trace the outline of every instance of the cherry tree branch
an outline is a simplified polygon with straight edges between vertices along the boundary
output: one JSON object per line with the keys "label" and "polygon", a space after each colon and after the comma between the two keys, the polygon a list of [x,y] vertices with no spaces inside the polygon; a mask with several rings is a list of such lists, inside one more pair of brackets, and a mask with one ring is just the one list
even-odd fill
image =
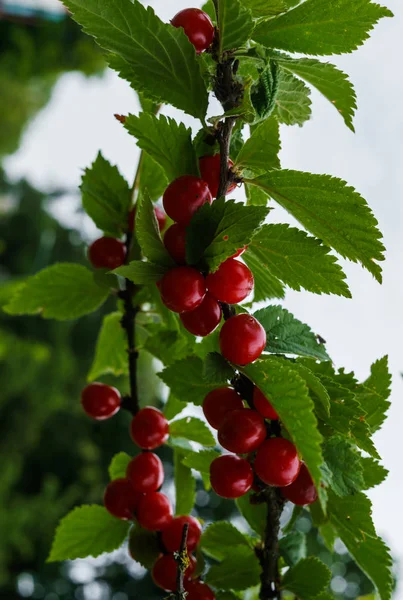
{"label": "cherry tree branch", "polygon": [[186,593],[184,587],[184,578],[185,572],[189,565],[189,559],[187,553],[187,539],[189,527],[189,523],[185,523],[182,531],[182,535],[180,549],[175,558],[178,566],[177,571],[177,577],[176,582],[177,588],[175,596],[175,600],[186,600]]}

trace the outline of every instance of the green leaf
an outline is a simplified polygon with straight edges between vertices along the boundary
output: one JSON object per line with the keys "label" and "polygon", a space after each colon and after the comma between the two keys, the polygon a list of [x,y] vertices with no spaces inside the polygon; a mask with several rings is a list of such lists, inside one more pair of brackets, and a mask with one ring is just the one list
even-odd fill
{"label": "green leaf", "polygon": [[211,271],[217,270],[221,263],[231,256],[240,248],[249,243],[252,237],[263,222],[269,211],[266,207],[246,206],[241,203],[237,203],[233,200],[220,199],[214,201],[212,205],[208,204],[203,205],[193,217],[187,230],[186,243],[187,263],[192,264],[197,264],[201,261]]}
{"label": "green leaf", "polygon": [[255,114],[254,123],[258,123],[268,118],[272,113],[275,107],[276,100],[280,87],[281,74],[276,62],[272,61],[260,72],[258,79],[251,89],[250,98]]}
{"label": "green leaf", "polygon": [[169,270],[169,266],[164,266],[142,261],[132,261],[126,266],[119,267],[113,271],[116,274],[126,278],[138,285],[143,285],[154,284],[162,278],[165,273]]}
{"label": "green leaf", "polygon": [[218,23],[220,32],[219,41],[220,44],[219,51],[221,55],[224,50],[232,50],[244,46],[249,39],[251,35],[254,25],[251,11],[244,7],[242,3],[238,0],[220,0],[218,7]]}
{"label": "green leaf", "polygon": [[327,175],[317,175],[296,171],[281,170],[268,173],[248,182],[263,188],[275,200],[293,216],[309,231],[329,246],[333,248],[342,256],[354,262],[359,262],[372,273],[377,280],[381,282],[381,268],[375,261],[384,261],[384,248],[380,240],[381,235],[377,227],[377,222],[366,202],[358,192],[341,180]]}
{"label": "green leaf", "polygon": [[371,367],[371,375],[362,385],[358,386],[355,391],[358,399],[363,408],[366,412],[366,421],[372,433],[379,430],[386,418],[386,414],[391,404],[388,400],[391,392],[391,377],[388,367],[388,357],[386,356],[375,362]]}
{"label": "green leaf", "polygon": [[290,227],[285,224],[270,224],[263,226],[252,239],[244,256],[246,261],[251,253],[254,259],[258,262],[274,276],[293,289],[299,291],[303,288],[311,292],[319,294],[324,293],[341,295],[347,297],[352,297],[345,281],[345,276],[335,257],[329,253],[330,249],[322,244],[319,240],[308,235],[299,229]]}
{"label": "green leaf", "polygon": [[198,471],[201,475],[206,489],[210,489],[210,466],[212,461],[221,454],[215,450],[202,450],[198,452],[187,452],[183,458],[182,463],[188,467]]}
{"label": "green leaf", "polygon": [[304,122],[310,119],[311,113],[310,89],[299,79],[281,69],[279,75],[279,86],[277,92],[275,103],[275,108],[273,114],[282,123],[289,125],[297,125],[302,126]]}
{"label": "green leaf", "polygon": [[136,212],[135,227],[136,237],[145,258],[152,263],[163,266],[175,266],[173,260],[167,251],[162,241],[158,223],[155,214],[154,207],[148,194],[146,193],[139,196],[137,203]]}
{"label": "green leaf", "polygon": [[186,36],[182,28],[175,28],[171,25],[162,22],[151,7],[146,8],[136,0],[111,0],[101,6],[97,0],[65,0],[65,4],[73,14],[73,18],[81,25],[86,33],[93,36],[101,47],[115,55],[110,62],[112,67],[121,71],[124,78],[127,78],[135,89],[143,93],[148,99],[171,104],[197,118],[203,119],[206,113],[208,101],[208,95],[194,48]]}
{"label": "green leaf", "polygon": [[315,403],[315,408],[317,415],[321,418],[326,419],[330,413],[330,397],[328,391],[320,380],[309,368],[298,362],[293,362],[292,366],[304,380],[309,390],[311,396]]}
{"label": "green leaf", "polygon": [[336,435],[331,437],[325,441],[323,448],[323,452],[326,465],[330,472],[330,479],[329,483],[333,491],[339,496],[344,496],[352,494],[363,489],[365,485],[364,480],[360,454],[357,451],[352,443],[346,438],[340,435]]}
{"label": "green leaf", "polygon": [[193,509],[195,503],[196,493],[196,483],[190,468],[184,465],[182,461],[184,455],[183,451],[177,448],[174,448],[174,481],[176,493],[176,515],[188,515]]}
{"label": "green leaf", "polygon": [[115,454],[109,466],[108,470],[111,481],[112,480],[120,478],[126,478],[126,470],[128,465],[131,460],[131,458],[127,453],[123,452],[118,452],[120,453]]}
{"label": "green leaf", "polygon": [[293,531],[288,534],[279,540],[279,546],[280,554],[288,566],[293,566],[300,560],[306,558],[307,552],[307,544],[306,535],[300,531]]}
{"label": "green leaf", "polygon": [[282,588],[286,589],[294,593],[302,600],[310,600],[315,597],[327,588],[331,579],[331,571],[324,563],[314,556],[310,556],[301,560],[294,566],[287,571],[282,580]]}
{"label": "green leaf", "polygon": [[151,570],[156,560],[160,555],[160,544],[156,533],[143,529],[138,526],[133,526],[130,531],[129,538],[129,548],[130,556],[146,569]]}
{"label": "green leaf", "polygon": [[274,118],[269,118],[260,125],[252,130],[251,136],[242,147],[235,161],[235,167],[242,169],[246,169],[255,173],[259,173],[273,169],[280,168],[280,162],[278,156],[281,146],[278,121]]}
{"label": "green leaf", "polygon": [[166,403],[164,407],[164,413],[165,417],[169,420],[173,419],[177,414],[181,413],[184,408],[183,403],[176,398],[173,394],[170,394]]}
{"label": "green leaf", "polygon": [[394,16],[389,10],[367,0],[340,0],[330,3],[326,0],[308,0],[291,11],[267,21],[258,24],[253,35],[253,39],[264,46],[313,55],[324,55],[348,53],[356,49],[368,39],[369,33],[381,18]]}
{"label": "green leaf", "polygon": [[167,179],[171,181],[183,175],[199,175],[198,165],[195,152],[192,144],[191,131],[182,123],[177,123],[174,119],[162,115],[158,117],[152,114],[142,112],[139,116],[129,115],[126,120],[125,127],[130,134],[137,138],[137,145],[150,156],[164,169]]}
{"label": "green leaf", "polygon": [[82,178],[81,186],[83,207],[86,212],[92,219],[98,228],[109,235],[120,237],[122,233],[127,230],[128,222],[128,216],[130,208],[131,196],[129,185],[116,166],[112,166],[99,152],[96,159],[90,168],[86,169]]}
{"label": "green leaf", "polygon": [[54,562],[91,556],[96,557],[105,552],[111,552],[121,546],[128,533],[129,525],[128,521],[120,520],[110,515],[104,507],[93,505],[74,508],[67,516],[62,519],[56,531],[50,554],[46,562]]}
{"label": "green leaf", "polygon": [[237,499],[236,504],[240,512],[251,528],[254,531],[261,537],[263,537],[266,528],[267,516],[267,504],[251,504],[251,494],[249,493]]}
{"label": "green leaf", "polygon": [[318,342],[317,338],[307,325],[299,321],[288,311],[280,306],[271,305],[254,313],[254,317],[259,321],[266,331],[267,336],[266,351],[276,353],[295,354],[301,356],[307,356],[323,360],[330,360],[323,345]]}
{"label": "green leaf", "polygon": [[196,442],[204,446],[214,446],[216,443],[212,434],[206,424],[202,421],[193,417],[186,417],[184,418],[170,423],[170,436],[183,438],[187,440]]}
{"label": "green leaf", "polygon": [[267,299],[284,298],[285,294],[285,290],[281,281],[268,270],[266,266],[251,249],[251,251],[244,252],[243,259],[251,270],[254,276],[254,291],[253,300],[255,303],[267,300]]}
{"label": "green leaf", "polygon": [[128,374],[128,366],[127,343],[126,335],[121,325],[122,314],[118,312],[108,314],[104,317],[101,329],[98,338],[96,346],[95,355],[90,371],[87,377],[88,382],[95,381],[100,375],[111,374],[118,376]]}
{"label": "green leaf", "polygon": [[160,198],[167,187],[169,183],[164,171],[148,154],[143,153],[141,160],[141,165],[139,187],[139,194],[148,193],[152,201],[154,202]]}
{"label": "green leaf", "polygon": [[379,462],[370,457],[361,457],[361,466],[363,471],[363,475],[365,486],[361,489],[365,490],[370,489],[382,483],[386,478],[388,474],[388,470],[383,467]]}
{"label": "green leaf", "polygon": [[100,286],[95,282],[93,275],[88,269],[81,265],[66,263],[57,263],[40,271],[35,275],[27,279],[16,291],[9,303],[4,306],[4,311],[9,314],[14,315],[30,314],[31,315],[41,313],[44,318],[62,320],[72,320],[94,311],[104,303],[109,294],[108,288]]}
{"label": "green leaf", "polygon": [[254,17],[256,18],[265,17],[269,17],[277,15],[287,10],[287,4],[282,0],[244,0],[244,5],[251,10]]}
{"label": "green leaf", "polygon": [[204,369],[203,374],[204,378],[210,382],[216,381],[219,385],[225,382],[229,381],[233,378],[235,374],[233,369],[220,353],[216,352],[212,352],[207,354],[204,364]]}
{"label": "green leaf", "polygon": [[269,197],[261,188],[256,187],[252,185],[245,184],[245,190],[247,201],[247,205],[266,206],[268,201]]}
{"label": "green leaf", "polygon": [[194,337],[191,344],[188,336],[191,336],[184,329],[175,331],[169,330],[161,330],[159,323],[148,327],[150,334],[145,344],[146,350],[161,361],[166,366],[170,365],[179,359],[189,356],[192,352],[194,344]]}
{"label": "green leaf", "polygon": [[209,392],[217,387],[217,381],[210,382],[203,378],[203,360],[197,357],[189,357],[183,360],[177,361],[163,370],[159,376],[171,390],[175,397],[184,402],[191,402],[197,405],[201,405],[205,397]]}
{"label": "green leaf", "polygon": [[220,561],[226,558],[229,550],[238,547],[245,547],[249,549],[251,547],[249,538],[240,532],[235,526],[228,522],[222,521],[218,521],[206,527],[208,528],[203,533],[200,543],[203,551],[208,555],[215,559]]}
{"label": "green leaf", "polygon": [[207,583],[218,588],[226,591],[231,590],[243,590],[258,584],[260,580],[260,566],[253,549],[245,547],[238,546],[234,548],[228,546],[226,556],[220,564],[212,566],[209,570],[205,579]]}

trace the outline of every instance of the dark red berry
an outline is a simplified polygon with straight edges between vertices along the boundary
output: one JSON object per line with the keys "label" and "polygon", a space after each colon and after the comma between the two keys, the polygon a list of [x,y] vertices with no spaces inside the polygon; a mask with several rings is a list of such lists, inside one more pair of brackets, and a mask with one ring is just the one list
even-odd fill
{"label": "dark red berry", "polygon": [[215,594],[208,585],[200,581],[196,580],[189,580],[184,582],[184,587],[187,592],[186,600],[215,600]]}
{"label": "dark red berry", "polygon": [[217,271],[208,275],[206,279],[206,285],[209,292],[219,301],[230,304],[235,304],[240,302],[246,298],[252,291],[254,283],[253,275],[249,268],[243,263],[233,258],[230,258],[221,264]]}
{"label": "dark red berry", "polygon": [[202,302],[206,293],[206,289],[205,280],[202,274],[195,268],[186,266],[180,266],[172,269],[165,274],[160,282],[160,288],[161,298],[163,302],[168,308],[174,312],[180,313],[195,310]]}
{"label": "dark red berry", "polygon": [[225,322],[220,332],[220,347],[222,355],[229,361],[239,365],[246,365],[256,360],[262,353],[266,345],[266,333],[263,327],[253,316],[243,313],[232,317]]}
{"label": "dark red berry", "polygon": [[[155,563],[152,570],[152,578],[157,586],[167,591],[176,591],[177,587],[177,578],[178,564],[172,554],[167,554],[159,557]],[[190,565],[185,572],[185,577],[189,579],[194,572],[196,567],[196,562],[193,556],[189,556]]]}
{"label": "dark red berry", "polygon": [[169,227],[165,233],[164,238],[164,244],[168,252],[178,265],[186,265],[186,227],[178,223],[175,223]]}
{"label": "dark red berry", "polygon": [[126,475],[130,482],[134,490],[143,493],[157,491],[162,485],[164,478],[164,474],[162,462],[156,454],[149,452],[143,452],[131,460],[126,471]]}
{"label": "dark red berry", "polygon": [[252,488],[254,477],[252,468],[248,461],[236,455],[223,455],[213,460],[210,466],[210,479],[212,487],[217,494],[222,497],[231,499],[240,497],[247,493]]}
{"label": "dark red berry", "polygon": [[191,333],[196,336],[206,336],[212,333],[220,323],[222,316],[222,310],[220,305],[214,297],[207,292],[202,302],[195,310],[181,314],[180,318],[185,328]]}
{"label": "dark red berry", "polygon": [[153,531],[159,531],[166,527],[172,519],[172,507],[167,497],[163,494],[159,492],[153,492],[142,495],[138,503],[136,511],[136,516],[139,523],[145,529]]}
{"label": "dark red berry", "polygon": [[[154,208],[155,215],[161,232],[164,229],[166,224],[166,214],[160,207],[156,206]],[[129,212],[128,223],[128,228],[130,232],[134,232],[136,212],[136,206]]]}
{"label": "dark red berry", "polygon": [[318,497],[317,491],[309,472],[305,464],[301,464],[300,472],[294,482],[282,490],[283,496],[288,500],[299,506],[308,505],[314,503]]}
{"label": "dark red berry", "polygon": [[116,388],[100,383],[96,382],[90,384],[83,389],[81,396],[81,403],[87,415],[97,420],[104,420],[110,418],[118,412],[121,405],[121,397],[119,392]]}
{"label": "dark red berry", "polygon": [[255,409],[259,412],[262,416],[271,420],[278,420],[279,418],[278,414],[268,400],[260,390],[255,386],[253,393],[253,401]]}
{"label": "dark red berry", "polygon": [[130,430],[131,436],[134,442],[141,448],[147,450],[152,450],[162,445],[167,440],[169,433],[169,425],[167,420],[163,414],[157,409],[153,407],[145,407],[138,412],[132,419]]}
{"label": "dark red berry", "polygon": [[254,463],[254,467],[256,474],[262,481],[268,485],[277,486],[289,486],[297,477],[301,466],[296,447],[288,440],[281,438],[272,438],[263,442],[257,451]]}
{"label": "dark red berry", "polygon": [[[204,156],[199,159],[199,164],[201,176],[204,181],[206,181],[210,189],[213,198],[216,198],[218,193],[220,180],[220,173],[221,167],[220,160],[221,158],[219,153],[212,156]],[[228,194],[236,188],[236,183],[231,183],[228,188],[226,194]],[[232,168],[233,163],[229,158],[228,163],[228,169]]]}
{"label": "dark red berry", "polygon": [[228,413],[234,410],[243,409],[243,402],[241,397],[233,388],[227,387],[224,387],[213,390],[208,393],[203,402],[203,411],[207,421],[215,429],[219,429]]}
{"label": "dark red berry", "polygon": [[190,175],[185,175],[173,181],[166,190],[163,197],[163,204],[166,212],[174,221],[187,226],[195,212],[205,203],[212,203],[212,197],[207,183],[200,178]]}
{"label": "dark red berry", "polygon": [[201,536],[201,526],[198,520],[191,516],[182,516],[178,517],[175,517],[162,532],[162,541],[166,549],[170,552],[179,551],[181,542],[184,525],[189,524],[187,540],[187,548],[189,552],[192,552],[198,544]]}
{"label": "dark red berry", "polygon": [[109,513],[118,518],[127,520],[132,519],[137,508],[142,495],[134,490],[127,478],[120,478],[110,482],[106,488],[104,495],[104,504]]}
{"label": "dark red berry", "polygon": [[218,441],[225,449],[238,454],[245,454],[256,450],[266,438],[266,427],[263,418],[255,410],[245,409],[235,410],[228,413],[224,419],[218,431]]}
{"label": "dark red berry", "polygon": [[197,53],[200,53],[209,48],[213,41],[214,37],[214,26],[209,16],[203,11],[197,8],[187,8],[177,13],[170,22],[176,28],[182,27],[184,29],[185,33],[195,48]]}
{"label": "dark red berry", "polygon": [[124,244],[120,240],[110,237],[102,237],[93,242],[89,247],[88,252],[88,257],[91,263],[94,268],[104,268],[112,270],[120,266],[124,263],[126,255],[126,249]]}

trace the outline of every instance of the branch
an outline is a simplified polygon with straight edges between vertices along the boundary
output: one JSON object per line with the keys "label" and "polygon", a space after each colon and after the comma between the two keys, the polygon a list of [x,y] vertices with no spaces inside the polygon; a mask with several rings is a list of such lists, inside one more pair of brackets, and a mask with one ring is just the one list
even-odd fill
{"label": "branch", "polygon": [[261,581],[261,587],[259,596],[260,600],[276,599],[281,600],[280,577],[278,563],[279,558],[278,541],[280,526],[280,519],[284,504],[284,500],[279,489],[274,487],[269,486],[264,489],[263,493],[267,506],[267,515],[264,544],[262,549],[257,550],[258,557],[262,568]]}
{"label": "branch", "polygon": [[178,553],[176,553],[175,559],[177,563],[178,567],[177,572],[177,588],[175,596],[174,595],[175,600],[185,600],[187,595],[184,588],[184,576],[186,571],[189,566],[189,560],[187,552],[187,539],[189,527],[189,523],[185,523],[182,531],[182,535],[180,549]]}

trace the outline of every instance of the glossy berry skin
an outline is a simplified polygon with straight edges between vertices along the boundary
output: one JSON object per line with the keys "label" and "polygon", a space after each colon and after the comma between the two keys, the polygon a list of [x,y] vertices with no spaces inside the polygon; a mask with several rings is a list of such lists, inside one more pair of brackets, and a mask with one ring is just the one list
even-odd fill
{"label": "glossy berry skin", "polygon": [[200,53],[209,48],[213,41],[214,37],[214,26],[209,16],[202,10],[195,8],[187,8],[177,13],[170,22],[175,27],[181,27],[184,29],[185,33],[195,48],[197,53]]}
{"label": "glossy berry skin", "polygon": [[96,382],[90,384],[83,389],[81,396],[81,403],[84,410],[87,415],[97,420],[104,420],[109,418],[116,414],[119,410],[121,405],[121,397],[119,392],[116,388],[100,383]]}
{"label": "glossy berry skin", "polygon": [[199,208],[206,203],[212,203],[212,197],[207,183],[200,178],[192,175],[185,175],[173,181],[166,189],[163,196],[163,204],[166,212],[174,221],[184,225],[188,225],[192,217]]}
{"label": "glossy berry skin", "polygon": [[218,388],[208,393],[203,402],[203,409],[204,415],[210,426],[215,429],[219,429],[228,413],[234,410],[238,410],[243,409],[243,402],[241,397],[233,388],[227,387],[221,387],[223,388]]}
{"label": "glossy berry skin", "polygon": [[180,318],[185,328],[194,335],[204,337],[212,333],[216,329],[220,322],[222,317],[222,310],[220,305],[214,297],[207,292],[202,302],[195,310],[181,314]]}
{"label": "glossy berry skin", "polygon": [[[174,554],[167,554],[159,557],[155,563],[152,570],[152,578],[157,586],[167,591],[176,591],[177,587],[177,582],[176,584],[178,565],[173,555]],[[185,572],[185,577],[189,579],[194,572],[196,567],[196,562],[193,556],[189,556],[190,563]]]}
{"label": "glossy berry skin", "polygon": [[215,600],[215,594],[208,585],[200,581],[196,580],[189,580],[184,582],[184,587],[187,592],[186,600]]}
{"label": "glossy berry skin", "polygon": [[218,431],[218,441],[225,449],[238,454],[245,454],[256,450],[266,438],[266,427],[263,418],[254,410],[242,408],[244,409],[231,411],[224,419]]}
{"label": "glossy berry skin", "polygon": [[307,468],[305,464],[301,464],[300,472],[294,482],[282,490],[283,496],[288,500],[299,506],[309,505],[315,502],[318,497],[317,491]]}
{"label": "glossy berry skin", "polygon": [[256,386],[253,392],[253,403],[256,410],[265,418],[272,420],[278,420],[279,416],[273,407],[264,395]]}
{"label": "glossy berry skin", "polygon": [[248,492],[251,488],[253,484],[254,478],[252,467],[248,461],[236,455],[223,455],[213,460],[210,466],[210,479],[212,487],[219,496],[230,499],[239,498]]}
{"label": "glossy berry skin", "polygon": [[142,495],[137,505],[136,514],[137,519],[141,527],[151,531],[159,531],[166,527],[172,519],[172,508],[168,499],[165,495],[159,492],[153,492]]}
{"label": "glossy berry skin", "polygon": [[109,513],[118,518],[128,520],[132,519],[137,508],[142,495],[133,490],[129,481],[125,478],[120,478],[110,482],[106,488],[104,495],[104,504]]}
{"label": "glossy berry skin", "polygon": [[256,454],[254,465],[255,473],[262,481],[268,485],[284,487],[289,485],[294,482],[299,473],[301,465],[296,448],[290,441],[282,438],[272,438],[265,441],[259,448]]}
{"label": "glossy berry skin", "polygon": [[[165,212],[159,207],[155,205],[154,211],[159,227],[161,232],[165,227],[167,218]],[[129,212],[128,223],[128,228],[130,232],[133,232],[135,226],[136,206]]]}
{"label": "glossy berry skin", "polygon": [[237,304],[246,298],[252,291],[254,283],[253,275],[250,269],[243,263],[233,258],[230,258],[221,264],[217,271],[208,275],[206,279],[206,285],[209,292],[219,301],[230,304]]}
{"label": "glossy berry skin", "polygon": [[88,253],[88,257],[91,263],[94,268],[103,268],[111,270],[119,267],[124,263],[126,256],[126,249],[124,244],[120,240],[110,237],[101,237],[95,241],[89,246]]}
{"label": "glossy berry skin", "polygon": [[162,462],[157,455],[151,452],[143,452],[131,460],[127,467],[126,476],[129,480],[134,490],[138,492],[145,493],[157,491],[161,487],[164,480],[164,474]]}
{"label": "glossy berry skin", "polygon": [[205,280],[202,274],[195,268],[186,266],[179,266],[167,272],[160,281],[160,292],[162,301],[171,311],[179,313],[195,310],[202,302],[206,294],[206,289]]}
{"label": "glossy berry skin", "polygon": [[145,407],[138,412],[133,418],[131,423],[130,430],[131,436],[134,442],[141,448],[145,450],[152,450],[164,444],[168,437],[169,433],[169,425],[167,420],[163,414],[157,409],[153,407]]}
{"label": "glossy berry skin", "polygon": [[[219,153],[212,156],[204,156],[199,159],[199,166],[202,179],[208,183],[213,198],[216,198],[218,193],[220,180],[220,173],[221,167],[220,160],[221,158]],[[236,184],[232,182],[229,186],[226,193],[227,195],[236,188]],[[229,158],[228,165],[229,170],[233,165],[233,163]]]}
{"label": "glossy berry skin", "polygon": [[243,313],[232,317],[225,322],[220,332],[220,346],[221,352],[226,359],[233,363],[240,365],[246,365],[256,360],[262,353],[266,345],[266,333],[263,327],[253,316]]}
{"label": "glossy berry skin", "polygon": [[189,524],[187,540],[187,548],[188,552],[192,552],[196,547],[200,540],[202,528],[198,520],[191,516],[180,516],[174,518],[162,532],[162,541],[167,551],[172,552],[179,551],[181,543],[183,528],[185,524]]}
{"label": "glossy berry skin", "polygon": [[167,250],[170,255],[178,265],[186,265],[186,227],[178,223],[173,223],[167,230],[164,235],[164,244]]}

